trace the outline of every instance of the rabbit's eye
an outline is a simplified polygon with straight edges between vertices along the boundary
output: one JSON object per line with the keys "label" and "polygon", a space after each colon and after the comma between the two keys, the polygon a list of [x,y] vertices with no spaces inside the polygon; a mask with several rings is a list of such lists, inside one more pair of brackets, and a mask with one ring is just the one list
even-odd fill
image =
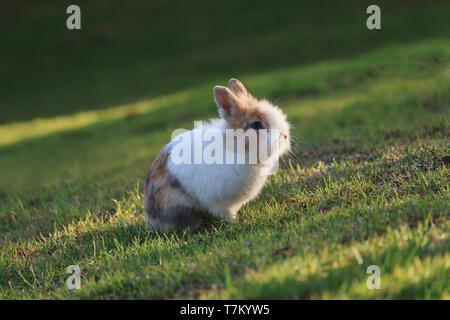
{"label": "rabbit's eye", "polygon": [[255,130],[258,130],[262,128],[262,126],[261,122],[257,121],[255,123],[254,121],[251,125],[251,128]]}

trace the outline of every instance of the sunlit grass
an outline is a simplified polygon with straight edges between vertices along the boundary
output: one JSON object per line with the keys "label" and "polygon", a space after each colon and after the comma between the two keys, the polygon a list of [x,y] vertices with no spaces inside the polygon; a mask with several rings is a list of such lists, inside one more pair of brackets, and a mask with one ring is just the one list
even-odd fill
{"label": "sunlit grass", "polygon": [[175,104],[185,100],[186,93],[180,93],[155,99],[112,108],[104,110],[89,111],[77,113],[69,116],[63,116],[46,119],[36,119],[31,121],[0,125],[0,148],[29,139],[43,137],[52,134],[78,129],[89,126],[125,118],[136,117],[148,112],[157,110],[171,104]]}
{"label": "sunlit grass", "polygon": [[[144,224],[142,184],[151,162],[176,128],[192,128],[193,121],[217,116],[212,97],[212,86],[229,79],[220,79],[157,98],[96,111],[75,112],[71,115],[4,124],[0,128],[0,298],[306,298],[448,298],[450,260],[449,253],[449,100],[450,84],[447,72],[450,61],[447,41],[436,39],[417,43],[384,48],[353,59],[345,59],[249,74],[242,78],[252,93],[275,100],[286,112],[300,143],[294,146],[295,157],[288,159],[280,171],[269,179],[259,198],[242,209],[237,222],[231,226],[218,222],[206,225],[198,233],[165,236],[148,234]],[[67,266],[78,263],[82,271],[82,290],[70,291],[65,286]],[[366,267],[373,264],[381,268],[381,290],[368,290]]]}

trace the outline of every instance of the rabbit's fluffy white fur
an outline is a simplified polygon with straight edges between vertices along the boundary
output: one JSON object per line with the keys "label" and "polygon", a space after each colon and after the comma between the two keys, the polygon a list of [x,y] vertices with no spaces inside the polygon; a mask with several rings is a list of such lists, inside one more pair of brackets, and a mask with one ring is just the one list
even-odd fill
{"label": "rabbit's fluffy white fur", "polygon": [[[145,189],[145,206],[148,225],[154,231],[168,232],[179,231],[187,228],[194,229],[198,226],[203,216],[209,214],[222,218],[230,224],[234,221],[239,210],[243,205],[255,198],[263,187],[267,178],[267,173],[278,161],[279,157],[290,149],[290,127],[285,115],[280,109],[266,100],[258,100],[251,96],[239,80],[231,79],[227,87],[215,86],[214,95],[221,119],[214,119],[210,123],[186,132],[175,138],[168,144],[164,148],[153,164],[148,174]],[[245,152],[247,162],[240,164],[234,164],[216,163],[208,164],[203,161],[197,164],[191,163],[181,163],[173,161],[176,148],[181,141],[188,142],[192,147],[205,149],[205,145],[198,145],[198,141],[194,137],[211,129],[218,130],[225,140],[226,129],[242,129],[241,133],[250,130],[255,130],[253,124],[259,121],[260,128],[270,130],[267,136],[258,135],[258,151],[264,143],[269,146],[269,153],[265,158],[259,157],[257,162],[252,164],[248,163],[248,148],[239,151],[239,148],[224,149],[224,161],[229,152],[236,161],[239,152]],[[274,133],[280,136],[270,139]],[[227,145],[224,140],[223,147]],[[256,129],[258,134],[260,130]]]}

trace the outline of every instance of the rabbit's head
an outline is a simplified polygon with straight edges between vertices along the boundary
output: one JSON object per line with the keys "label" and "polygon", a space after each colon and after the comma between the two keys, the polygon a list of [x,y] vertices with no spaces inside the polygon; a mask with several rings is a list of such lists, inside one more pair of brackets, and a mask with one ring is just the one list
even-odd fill
{"label": "rabbit's head", "polygon": [[290,148],[290,126],[284,113],[276,106],[264,99],[260,100],[253,97],[239,80],[235,79],[231,79],[228,83],[228,87],[218,86],[214,87],[214,96],[220,116],[227,123],[227,129],[242,129],[244,133],[254,129],[258,138],[258,150],[265,144],[268,148],[268,158],[277,158],[287,152]]}

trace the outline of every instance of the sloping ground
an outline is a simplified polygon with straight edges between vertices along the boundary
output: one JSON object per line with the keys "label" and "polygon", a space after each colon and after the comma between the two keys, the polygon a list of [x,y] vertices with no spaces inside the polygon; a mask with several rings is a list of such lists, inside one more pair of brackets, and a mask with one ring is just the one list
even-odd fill
{"label": "sloping ground", "polygon": [[[283,168],[269,180],[259,199],[242,209],[237,223],[231,226],[217,222],[206,225],[198,234],[152,236],[144,229],[142,183],[147,169],[174,129],[192,127],[192,121],[215,116],[212,93],[213,82],[164,96],[118,107],[0,126],[0,298],[374,298],[449,298],[450,277],[449,234],[449,152],[450,48],[446,40],[438,38],[406,45],[388,46],[353,59],[343,59],[253,74],[241,79],[256,96],[274,99],[287,113],[296,138],[295,156],[284,159]],[[81,290],[68,291],[65,284],[67,266],[78,263],[82,272]],[[381,290],[369,290],[366,285],[369,265],[378,265],[381,271]]]}

